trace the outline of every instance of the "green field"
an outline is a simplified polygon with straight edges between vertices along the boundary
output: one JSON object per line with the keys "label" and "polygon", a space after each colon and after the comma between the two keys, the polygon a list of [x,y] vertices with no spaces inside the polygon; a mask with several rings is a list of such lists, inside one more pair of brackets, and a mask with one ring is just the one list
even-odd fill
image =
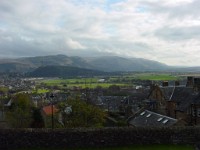
{"label": "green field", "polygon": [[[55,86],[66,87],[70,88],[73,87],[90,88],[94,88],[100,86],[104,88],[107,88],[112,85],[115,85],[123,87],[124,86],[132,86],[133,80],[145,80],[164,81],[177,80],[181,78],[170,74],[166,74],[150,73],[138,73],[136,74],[126,74],[119,76],[111,76],[106,78],[106,82],[99,82],[99,79],[101,79],[101,77],[87,78],[83,78],[65,79],[61,79],[57,78],[47,79],[43,80],[42,83],[47,85],[48,86]],[[38,92],[42,93],[45,91],[40,91]]]}
{"label": "green field", "polygon": [[33,93],[41,94],[49,92],[49,90],[47,89],[36,89],[38,90],[33,90]]}
{"label": "green field", "polygon": [[41,82],[49,86],[65,86],[69,88],[73,87],[90,88],[94,88],[99,87],[99,86],[103,88],[107,88],[112,85],[115,85],[123,87],[123,86],[127,86],[127,84],[125,83],[121,83],[99,82],[97,81],[101,78],[80,78],[82,79],[76,78],[78,79],[52,79],[44,80]]}
{"label": "green field", "polygon": [[98,78],[76,78],[72,79],[53,79],[43,80],[42,82],[48,85],[52,85],[65,84],[81,84],[92,83],[96,83],[98,82]]}
{"label": "green field", "polygon": [[174,80],[178,80],[179,78],[180,77],[173,76],[169,74],[140,74],[136,76],[136,79],[145,80],[154,80],[158,81],[161,80],[159,81],[168,80],[166,81]]}
{"label": "green field", "polygon": [[28,149],[18,149],[21,150],[75,150],[73,149],[80,150],[193,150],[195,149],[194,146],[177,145],[151,145],[149,146],[138,146],[122,147],[117,147],[101,148],[65,148],[61,149],[57,148],[53,149],[49,148],[38,148],[30,149],[32,148]]}

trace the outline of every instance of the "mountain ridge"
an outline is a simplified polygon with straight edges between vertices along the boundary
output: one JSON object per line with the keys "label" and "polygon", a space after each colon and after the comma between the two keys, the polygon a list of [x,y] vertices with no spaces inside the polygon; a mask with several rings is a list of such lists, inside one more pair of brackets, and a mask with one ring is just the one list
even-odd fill
{"label": "mountain ridge", "polygon": [[[72,56],[68,56],[60,54],[58,55],[39,56],[33,57],[26,57],[11,59],[0,59],[0,72],[29,72],[34,70],[42,66],[70,66],[88,69],[103,71],[108,72],[122,71],[126,72],[131,71],[137,71],[141,72],[146,71],[176,71],[177,67],[168,66],[168,65],[155,61],[142,58],[127,58],[116,56],[93,57],[85,58],[87,57]],[[181,71],[187,70],[190,71],[194,70],[199,67],[190,67],[190,69],[184,69],[186,68],[177,69]]]}

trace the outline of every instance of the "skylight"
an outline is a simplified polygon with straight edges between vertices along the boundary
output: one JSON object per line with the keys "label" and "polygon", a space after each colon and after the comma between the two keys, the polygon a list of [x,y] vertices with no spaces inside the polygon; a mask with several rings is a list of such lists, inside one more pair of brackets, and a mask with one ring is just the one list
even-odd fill
{"label": "skylight", "polygon": [[151,114],[149,114],[146,116],[147,118],[151,116]]}
{"label": "skylight", "polygon": [[157,120],[159,123],[163,118],[162,117]]}
{"label": "skylight", "polygon": [[144,115],[145,113],[145,111],[140,114],[140,115]]}
{"label": "skylight", "polygon": [[165,124],[170,120],[166,119],[161,123]]}

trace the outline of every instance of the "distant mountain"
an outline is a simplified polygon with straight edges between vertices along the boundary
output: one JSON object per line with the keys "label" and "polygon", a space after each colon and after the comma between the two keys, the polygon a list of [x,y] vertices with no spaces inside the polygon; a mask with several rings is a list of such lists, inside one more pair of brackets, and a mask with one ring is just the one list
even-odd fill
{"label": "distant mountain", "polygon": [[63,55],[54,55],[52,56],[46,56],[30,57],[15,59],[4,59],[0,60],[0,72],[27,72],[32,71],[37,68],[43,66],[72,66],[82,68],[92,69],[97,70],[109,72],[116,71],[164,71],[172,67],[170,67],[164,64],[154,61],[145,59],[137,58],[124,58],[115,56],[95,57],[91,58],[75,57],[70,57]]}
{"label": "distant mountain", "polygon": [[196,66],[198,67],[178,67],[180,68],[177,67],[173,69],[168,70],[170,71],[177,72],[194,72],[199,73],[200,71],[200,66]]}
{"label": "distant mountain", "polygon": [[163,71],[169,68],[171,68],[170,67],[166,65],[155,61],[139,58],[126,58],[114,56],[105,56],[107,57],[92,58],[87,61],[97,69],[99,70],[110,71]]}
{"label": "distant mountain", "polygon": [[35,70],[32,72],[27,73],[26,75],[32,77],[69,77],[82,76],[86,76],[84,77],[90,76],[107,75],[108,73],[101,71],[93,70],[89,69],[85,69],[76,67],[64,66],[43,66],[45,67],[40,67]]}

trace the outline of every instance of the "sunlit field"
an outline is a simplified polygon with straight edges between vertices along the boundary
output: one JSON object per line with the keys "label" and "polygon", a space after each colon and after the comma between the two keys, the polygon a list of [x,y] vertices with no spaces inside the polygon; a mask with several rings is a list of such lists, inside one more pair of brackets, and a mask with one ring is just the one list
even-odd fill
{"label": "sunlit field", "polygon": [[[107,88],[112,85],[116,85],[121,87],[128,86],[132,86],[135,79],[136,80],[145,80],[162,81],[166,80],[164,81],[176,80],[180,79],[180,77],[169,74],[163,74],[145,73],[139,73],[135,74],[126,74],[119,76],[112,76],[106,77],[105,82],[101,82],[100,80],[105,78],[103,77],[83,78],[79,78],[67,79],[55,78],[42,80],[41,82],[49,86],[62,86],[70,88],[72,87],[89,88],[95,88],[99,86],[100,86],[103,88]],[[43,92],[42,90],[41,92]]]}

